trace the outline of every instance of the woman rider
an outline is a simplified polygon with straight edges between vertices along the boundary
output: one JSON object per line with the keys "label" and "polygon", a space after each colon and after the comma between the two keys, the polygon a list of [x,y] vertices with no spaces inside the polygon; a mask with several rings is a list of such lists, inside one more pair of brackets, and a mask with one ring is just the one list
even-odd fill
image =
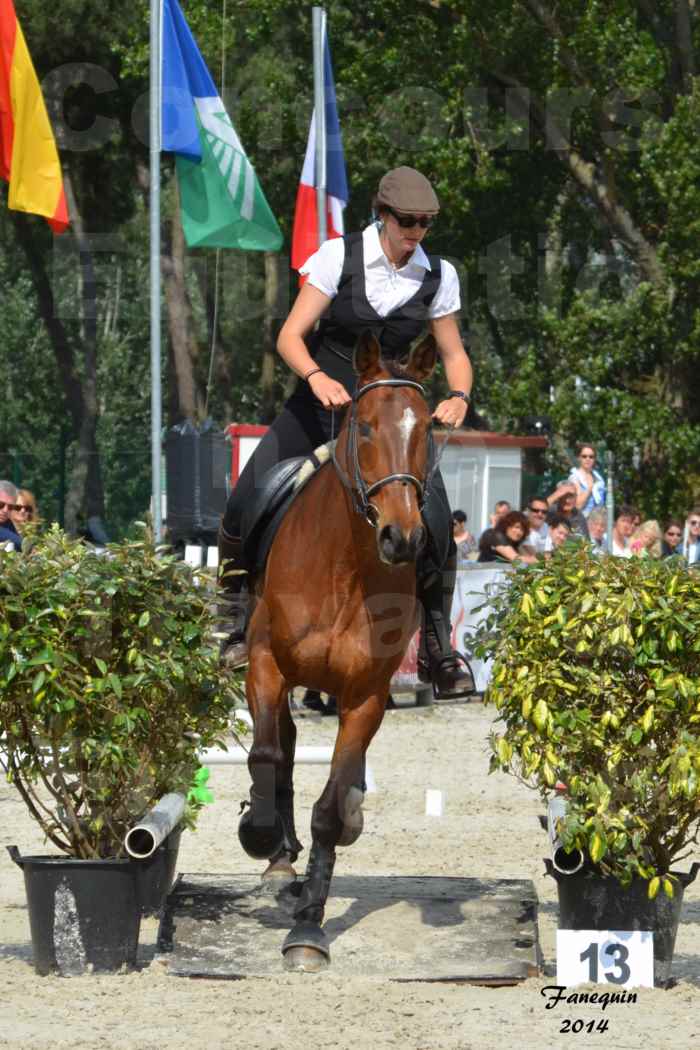
{"label": "woman rider", "polygon": [[[307,278],[278,337],[277,351],[300,379],[295,391],[250,458],[230,497],[220,531],[220,565],[226,565],[222,584],[231,603],[235,626],[224,658],[234,665],[244,658],[246,600],[241,593],[242,574],[230,569],[245,569],[241,557],[241,516],[265,472],[287,457],[306,455],[336,435],[357,381],[352,366],[353,351],[360,334],[370,328],[379,340],[385,359],[403,359],[427,323],[433,335],[451,388],[447,398],[438,405],[432,417],[447,427],[460,427],[466,415],[472,382],[472,369],[460,336],[456,315],[460,308],[459,281],[451,263],[425,254],[421,244],[439,209],[438,199],[427,177],[406,166],[391,170],[381,179],[374,204],[380,220],[360,233],[326,241],[299,271]],[[450,610],[455,579],[456,549],[450,533],[449,551],[442,566],[424,556],[418,566],[418,596],[425,612],[418,672],[422,681],[432,681],[439,696],[452,696],[474,689],[471,673],[450,644]],[[435,497],[450,512],[439,470],[430,484]]]}

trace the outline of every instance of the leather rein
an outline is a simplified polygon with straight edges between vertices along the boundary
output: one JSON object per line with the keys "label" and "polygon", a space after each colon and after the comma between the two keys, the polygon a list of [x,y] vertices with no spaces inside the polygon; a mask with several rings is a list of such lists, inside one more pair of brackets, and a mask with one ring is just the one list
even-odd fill
{"label": "leather rein", "polygon": [[395,482],[413,485],[416,491],[421,511],[429,494],[430,482],[438,467],[446,442],[442,444],[439,454],[435,454],[435,444],[431,425],[428,436],[429,450],[429,465],[424,482],[411,473],[391,473],[368,485],[364,480],[359,462],[357,406],[360,399],[371,390],[389,387],[403,387],[416,390],[425,398],[424,388],[418,382],[407,379],[391,378],[371,382],[356,390],[352,399],[348,429],[348,438],[346,452],[346,459],[351,475],[338,462],[335,442],[332,455],[334,466],[341,480],[351,491],[354,509],[357,513],[361,514],[372,527],[376,528],[378,520],[378,510],[371,501],[372,496],[386,486]]}

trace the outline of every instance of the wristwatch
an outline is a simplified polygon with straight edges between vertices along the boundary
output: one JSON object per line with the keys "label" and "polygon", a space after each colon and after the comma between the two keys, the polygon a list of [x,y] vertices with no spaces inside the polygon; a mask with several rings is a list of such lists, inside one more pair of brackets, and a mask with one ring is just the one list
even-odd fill
{"label": "wristwatch", "polygon": [[470,401],[470,395],[463,391],[455,390],[450,390],[447,395],[447,399],[456,398],[460,398],[468,404]]}

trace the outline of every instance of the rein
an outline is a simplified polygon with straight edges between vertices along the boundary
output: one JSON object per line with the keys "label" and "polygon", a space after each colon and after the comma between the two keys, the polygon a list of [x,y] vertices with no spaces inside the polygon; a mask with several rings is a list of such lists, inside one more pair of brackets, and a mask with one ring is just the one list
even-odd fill
{"label": "rein", "polygon": [[368,485],[363,478],[359,462],[357,407],[360,398],[373,389],[388,387],[403,387],[416,390],[425,398],[424,388],[414,380],[393,378],[373,381],[358,389],[353,395],[348,426],[348,437],[346,457],[352,476],[338,463],[336,452],[337,445],[333,446],[333,461],[336,471],[343,482],[351,492],[355,511],[363,516],[372,527],[376,528],[378,516],[376,507],[371,503],[371,497],[384,487],[397,481],[415,486],[421,512],[429,495],[430,483],[437,469],[446,443],[444,443],[436,456],[432,426],[429,433],[429,467],[424,482],[411,473],[392,473]]}

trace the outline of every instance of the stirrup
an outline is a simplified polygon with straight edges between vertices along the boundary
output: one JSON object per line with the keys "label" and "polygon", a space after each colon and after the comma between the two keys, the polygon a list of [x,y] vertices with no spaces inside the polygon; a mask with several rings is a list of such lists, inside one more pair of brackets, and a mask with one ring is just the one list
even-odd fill
{"label": "stirrup", "polygon": [[235,670],[246,665],[248,661],[248,655],[246,638],[245,633],[238,630],[234,630],[222,645],[220,659],[221,664],[229,670]]}
{"label": "stirrup", "polygon": [[[461,699],[472,695],[477,691],[472,671],[467,658],[456,650],[452,650],[439,658],[418,658],[418,677],[424,684],[432,684],[434,699]],[[455,688],[450,688],[450,683],[444,681],[444,677],[449,677],[452,673]],[[462,684],[456,685],[459,681],[469,683],[467,687]],[[464,664],[465,670],[460,671],[460,663]]]}

